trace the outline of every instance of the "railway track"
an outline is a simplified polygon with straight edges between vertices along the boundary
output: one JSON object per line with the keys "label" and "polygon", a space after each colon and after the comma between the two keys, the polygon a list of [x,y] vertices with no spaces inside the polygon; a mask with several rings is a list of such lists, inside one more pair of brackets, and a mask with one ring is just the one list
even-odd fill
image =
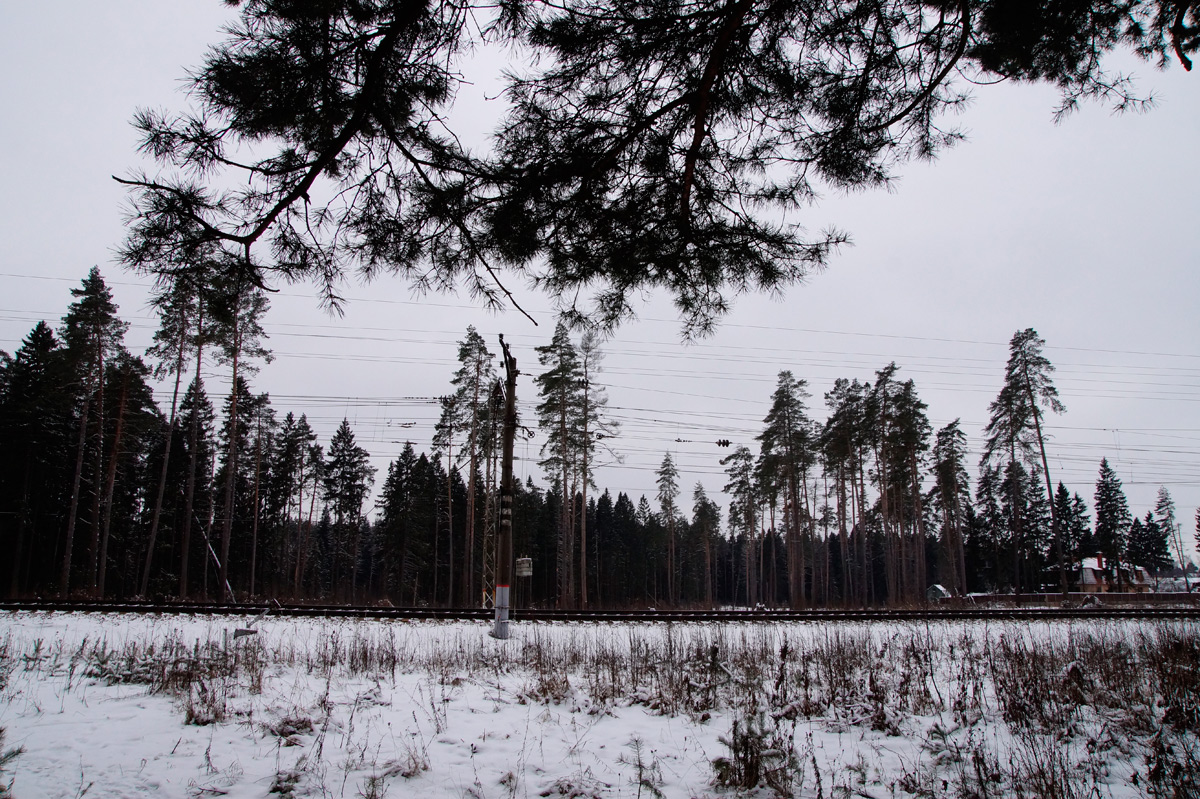
{"label": "railway track", "polygon": [[[1178,607],[1120,607],[1100,605],[1092,607],[987,607],[965,606],[918,609],[708,610],[646,610],[636,611],[517,609],[510,615],[515,622],[824,622],[846,621],[869,622],[899,621],[1018,620],[1038,621],[1100,619],[1175,620],[1200,620],[1200,606]],[[0,611],[259,616],[466,621],[493,619],[493,611],[476,608],[417,608],[267,603],[224,604],[194,602],[2,601]]]}

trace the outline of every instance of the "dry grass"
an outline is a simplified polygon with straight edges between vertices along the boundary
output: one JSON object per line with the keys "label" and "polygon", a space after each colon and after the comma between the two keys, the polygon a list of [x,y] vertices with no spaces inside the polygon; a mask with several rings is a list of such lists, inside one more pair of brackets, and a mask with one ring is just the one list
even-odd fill
{"label": "dry grass", "polygon": [[[328,681],[359,677],[388,680],[398,673],[422,674],[423,710],[441,734],[449,692],[463,679],[522,686],[517,697],[525,703],[570,704],[585,712],[602,713],[621,705],[641,704],[655,712],[704,723],[720,712],[727,718],[726,753],[713,761],[714,784],[737,790],[761,789],[776,795],[850,795],[879,779],[863,764],[821,765],[802,735],[806,727],[904,738],[921,744],[882,790],[897,796],[1016,797],[1086,797],[1104,795],[1105,763],[1126,763],[1122,777],[1152,797],[1200,798],[1200,626],[1180,623],[1164,625],[925,626],[671,625],[618,628],[578,626],[528,627],[503,649],[471,628],[448,626],[446,636],[410,636],[403,626],[344,625],[312,639],[259,636],[190,641],[177,634],[114,646],[103,640],[84,640],[72,649],[37,641],[21,652],[0,641],[0,690],[11,669],[40,670],[77,678],[138,685],[177,698],[187,724],[227,723],[231,697],[260,693],[273,670],[293,668]],[[413,741],[359,790],[363,796],[382,796],[386,777],[412,778],[430,768],[426,742]],[[329,713],[318,705],[258,725],[285,746],[297,736],[323,736]],[[627,761],[636,765],[638,795],[658,796],[657,765],[632,741]],[[270,791],[291,796],[303,774],[282,769]]]}

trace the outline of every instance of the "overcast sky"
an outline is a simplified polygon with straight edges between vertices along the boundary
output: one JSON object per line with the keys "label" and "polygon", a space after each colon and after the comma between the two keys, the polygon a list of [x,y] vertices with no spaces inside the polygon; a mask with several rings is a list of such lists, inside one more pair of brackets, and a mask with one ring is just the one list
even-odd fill
{"label": "overcast sky", "polygon": [[[1194,151],[1200,129],[1200,78],[1175,66],[1164,73],[1132,60],[1124,65],[1159,102],[1149,114],[1113,116],[1105,107],[1089,106],[1055,126],[1056,93],[1045,86],[979,86],[972,106],[958,121],[970,138],[935,163],[907,165],[891,192],[825,197],[801,219],[813,232],[835,224],[854,238],[824,272],[780,298],[743,297],[712,338],[686,345],[667,297],[651,296],[603,348],[611,417],[623,424],[612,450],[623,460],[600,471],[600,487],[654,498],[654,471],[669,450],[680,468],[685,509],[697,480],[724,506],[721,437],[753,447],[780,369],[808,380],[813,417],[824,419],[823,395],[838,376],[873,381],[875,371],[893,360],[915,381],[935,429],[961,417],[977,460],[988,405],[999,390],[1012,333],[1031,326],[1045,339],[1067,414],[1048,421],[1050,472],[1091,503],[1099,460],[1106,456],[1124,482],[1133,512],[1144,515],[1165,483],[1188,533],[1200,500],[1200,266],[1196,245],[1200,167]],[[201,57],[230,11],[217,0],[114,0],[92,3],[7,3],[0,12],[0,346],[11,354],[39,318],[57,325],[86,270],[98,264],[131,326],[126,344],[143,353],[156,324],[146,309],[146,285],[114,263],[112,252],[123,237],[124,192],[110,178],[140,164],[130,119],[137,106],[185,108],[180,79]],[[307,413],[323,442],[346,416],[382,477],[406,439],[428,450],[437,409],[432,398],[447,392],[459,340],[473,323],[498,354],[497,333],[505,333],[525,375],[518,386],[526,420],[533,421],[535,347],[548,342],[555,323],[550,300],[513,286],[539,326],[516,314],[488,315],[463,296],[415,297],[403,282],[386,278],[370,285],[348,284],[345,318],[324,314],[308,285],[281,286],[265,324],[277,359],[252,379],[279,412]],[[543,482],[535,442],[518,445],[517,474]],[[482,74],[466,92],[482,96],[496,85]]]}

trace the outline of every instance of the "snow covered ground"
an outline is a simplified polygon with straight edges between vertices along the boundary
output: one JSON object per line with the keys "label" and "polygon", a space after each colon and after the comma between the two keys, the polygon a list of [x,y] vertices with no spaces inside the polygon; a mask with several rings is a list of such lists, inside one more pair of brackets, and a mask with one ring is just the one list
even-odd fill
{"label": "snow covered ground", "polygon": [[1200,751],[1200,626],[1190,623],[1148,626],[1137,622],[881,624],[515,624],[509,642],[491,640],[488,624],[264,618],[256,635],[233,637],[246,618],[8,612],[0,617],[0,719],[5,749],[22,748],[0,777],[16,797],[383,797],[698,797],[732,795],[820,797],[967,796],[1145,796],[1161,789],[1195,791]]}

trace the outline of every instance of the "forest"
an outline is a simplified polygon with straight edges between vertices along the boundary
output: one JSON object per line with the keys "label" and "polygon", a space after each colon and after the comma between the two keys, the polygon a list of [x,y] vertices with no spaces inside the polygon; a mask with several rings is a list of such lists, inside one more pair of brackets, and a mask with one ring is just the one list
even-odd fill
{"label": "forest", "polygon": [[[260,362],[271,359],[261,322],[269,304],[263,288],[246,279],[181,274],[159,284],[152,299],[159,326],[148,352],[136,356],[123,344],[126,327],[98,268],[90,270],[57,328],[39,321],[11,355],[0,351],[0,574],[9,597],[185,598],[218,601],[261,599],[469,607],[487,605],[494,580],[503,388],[492,352],[473,327],[465,331],[432,442],[409,442],[384,474],[376,475],[347,420],[322,444],[304,415],[279,415],[251,383]],[[900,380],[896,363],[879,368],[872,381],[839,378],[822,396],[822,415],[806,381],[781,370],[754,450],[741,444],[724,456],[726,511],[698,485],[689,490],[667,452],[656,474],[657,495],[634,497],[596,485],[597,454],[620,437],[620,426],[607,417],[599,338],[559,324],[550,342],[538,348],[524,404],[534,415],[519,421],[522,436],[536,437],[544,484],[518,481],[514,501],[514,555],[532,560],[532,575],[514,586],[516,607],[859,606],[921,603],[935,582],[955,595],[984,591],[1040,592],[1077,587],[1081,559],[1098,556],[1118,575],[1131,565],[1164,575],[1186,563],[1183,531],[1167,488],[1144,518],[1131,513],[1117,474],[1102,460],[1091,501],[1049,480],[1042,435],[1048,415],[1063,412],[1042,341],[1032,329],[1016,332],[985,435],[982,457],[974,464],[958,420],[933,431],[913,380]],[[229,395],[211,397],[199,376],[215,362],[228,375]],[[166,387],[169,407],[155,403],[155,385]],[[378,514],[367,519],[378,480]]]}

